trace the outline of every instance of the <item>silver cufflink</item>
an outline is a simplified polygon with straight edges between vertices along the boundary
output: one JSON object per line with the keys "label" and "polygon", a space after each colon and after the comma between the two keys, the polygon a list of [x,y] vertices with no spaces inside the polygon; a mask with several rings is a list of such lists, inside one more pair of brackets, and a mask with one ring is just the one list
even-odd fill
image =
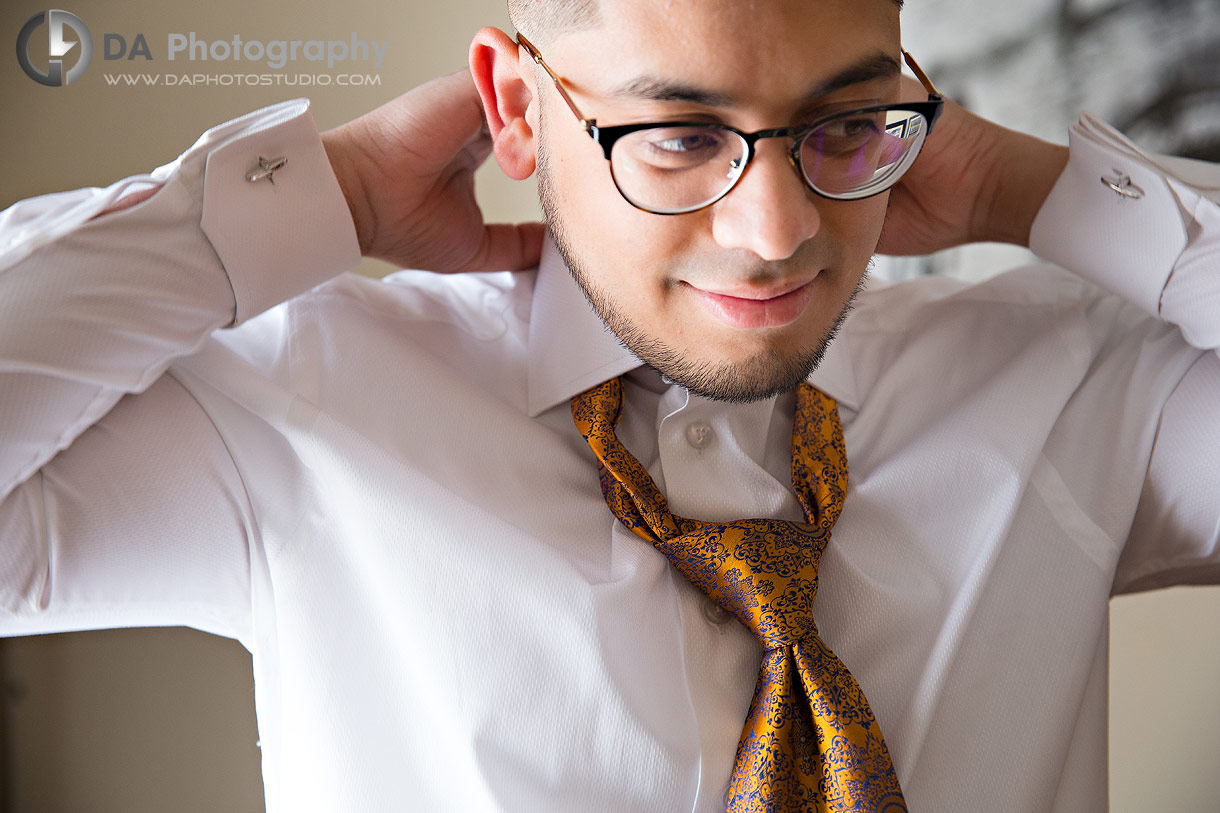
{"label": "silver cufflink", "polygon": [[1126,174],[1117,169],[1113,169],[1116,177],[1108,177],[1103,175],[1100,179],[1103,184],[1122,197],[1132,199],[1141,199],[1145,194],[1143,189],[1137,185],[1133,184],[1130,177]]}
{"label": "silver cufflink", "polygon": [[269,161],[259,155],[259,167],[246,174],[246,179],[251,182],[258,182],[264,178],[268,179],[271,184],[274,185],[273,173],[283,167],[287,162],[287,158],[283,156],[273,159]]}

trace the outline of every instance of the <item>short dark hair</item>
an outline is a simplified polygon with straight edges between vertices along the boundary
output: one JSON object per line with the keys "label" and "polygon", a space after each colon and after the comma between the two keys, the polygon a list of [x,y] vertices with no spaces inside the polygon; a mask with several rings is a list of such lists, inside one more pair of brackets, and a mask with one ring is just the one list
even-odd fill
{"label": "short dark hair", "polygon": [[540,48],[545,49],[554,38],[569,32],[598,26],[600,19],[599,0],[507,0],[509,18],[515,30],[524,33]]}
{"label": "short dark hair", "polygon": [[[507,0],[509,18],[515,30],[526,34],[540,48],[545,49],[554,38],[568,32],[596,26],[601,21],[598,0]],[[901,10],[904,0],[893,0]]]}

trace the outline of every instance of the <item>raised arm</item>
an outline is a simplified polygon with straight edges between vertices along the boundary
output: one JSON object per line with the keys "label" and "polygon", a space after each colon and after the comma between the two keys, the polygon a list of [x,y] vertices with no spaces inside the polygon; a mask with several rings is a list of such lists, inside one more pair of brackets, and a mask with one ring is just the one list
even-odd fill
{"label": "raised arm", "polygon": [[[239,638],[246,637],[252,518],[237,471],[210,421],[181,384],[165,372],[174,360],[197,350],[215,330],[239,323],[359,262],[351,219],[304,99],[269,107],[212,129],[173,163],[108,187],[50,195],[18,203],[0,216],[0,434],[0,630],[9,634],[145,624],[186,624]],[[244,178],[259,156],[290,158],[273,185]]]}
{"label": "raised arm", "polygon": [[[305,100],[295,100],[253,113],[212,129],[171,164],[102,189],[81,190],[22,201],[0,215],[0,372],[0,414],[6,442],[0,448],[0,497],[10,492],[113,407],[124,394],[145,391],[176,358],[194,351],[214,330],[239,323],[359,262],[355,235]],[[287,156],[292,163],[271,183],[244,180],[259,156]],[[99,217],[127,188],[149,181],[160,186],[145,202]]]}
{"label": "raised arm", "polygon": [[1162,341],[1178,341],[1197,349],[1163,406],[1139,504],[1115,576],[1116,593],[1188,583],[1220,583],[1220,403],[1220,165],[1147,154],[1111,128],[1088,115],[1070,130],[1072,159],[1034,223],[1032,246],[1038,254],[1069,269],[1126,299],[1169,327]]}
{"label": "raised arm", "polygon": [[[257,521],[224,441],[171,365],[203,347],[217,330],[250,324],[261,342],[286,342],[275,319],[254,317],[356,265],[362,252],[422,268],[454,263],[452,270],[529,266],[538,260],[541,226],[485,226],[473,196],[473,173],[486,152],[472,83],[461,73],[425,85],[344,127],[319,136],[306,100],[287,101],[213,128],[173,163],[102,189],[82,190],[23,201],[0,214],[0,483],[0,630],[9,634],[136,624],[188,624],[241,637]],[[287,159],[270,177],[250,173]]]}

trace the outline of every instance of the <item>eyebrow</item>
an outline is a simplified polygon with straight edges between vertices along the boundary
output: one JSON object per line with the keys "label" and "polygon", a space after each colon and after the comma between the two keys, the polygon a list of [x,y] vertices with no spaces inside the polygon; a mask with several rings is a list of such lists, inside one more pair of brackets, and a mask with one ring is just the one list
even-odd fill
{"label": "eyebrow", "polygon": [[[644,75],[632,79],[611,90],[606,96],[613,98],[665,102],[685,102],[709,107],[726,108],[736,106],[738,100],[728,94],[650,75]],[[878,52],[854,63],[833,76],[810,88],[803,97],[806,104],[843,88],[877,79],[890,78],[899,74],[901,69],[895,58],[882,52]]]}

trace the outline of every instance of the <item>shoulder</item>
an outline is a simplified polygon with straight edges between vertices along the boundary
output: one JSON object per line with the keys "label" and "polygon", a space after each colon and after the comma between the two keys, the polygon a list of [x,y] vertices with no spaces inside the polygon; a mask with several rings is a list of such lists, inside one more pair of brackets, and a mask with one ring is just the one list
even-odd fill
{"label": "shoulder", "polygon": [[315,315],[333,317],[358,312],[375,321],[394,324],[399,328],[421,321],[447,324],[478,337],[491,338],[504,329],[504,318],[522,298],[528,304],[533,288],[534,272],[503,272],[446,274],[413,270],[401,270],[379,279],[349,273],[340,276],[290,303],[296,318]]}
{"label": "shoulder", "polygon": [[960,279],[937,275],[931,275],[896,284],[871,286],[861,293],[851,316],[854,331],[904,332],[924,327],[931,318],[948,316],[965,319],[979,318],[990,311],[1017,308],[1030,314],[1074,309],[1105,296],[1101,289],[1068,271],[1052,265],[1030,265],[1011,270],[980,282],[971,283]]}
{"label": "shoulder", "polygon": [[916,335],[958,333],[978,339],[1018,337],[1057,324],[1091,323],[1102,329],[1155,319],[1120,298],[1061,267],[1040,264],[1020,267],[975,284],[944,276],[929,276],[889,286],[870,287],[861,293],[844,328],[856,336],[911,338]]}
{"label": "shoulder", "polygon": [[261,334],[260,344],[273,337],[267,334],[290,331],[298,340],[303,333],[344,343],[363,337],[367,339],[424,337],[433,342],[451,340],[492,342],[528,319],[528,308],[533,288],[534,272],[510,272],[445,274],[404,269],[379,279],[351,273],[343,274],[277,307],[224,334],[226,343],[244,343],[244,334]]}
{"label": "shoulder", "polygon": [[216,332],[197,355],[199,362],[180,361],[179,365],[201,369],[205,364],[235,378],[252,375],[294,388],[302,378],[338,381],[369,375],[373,369],[406,371],[424,364],[467,371],[485,364],[503,364],[521,360],[528,335],[529,308],[535,272],[505,272],[450,275],[419,271],[399,271],[381,279],[346,273],[230,329]]}
{"label": "shoulder", "polygon": [[1164,332],[1165,325],[1134,306],[1064,269],[1047,265],[1021,267],[976,284],[943,277],[928,277],[862,292],[841,333],[861,395],[888,381],[900,388],[918,387],[925,392],[932,381],[948,397],[960,396],[1019,368],[1025,378],[1041,369],[1064,382],[1082,380],[1098,356],[1124,339],[1146,332]]}

